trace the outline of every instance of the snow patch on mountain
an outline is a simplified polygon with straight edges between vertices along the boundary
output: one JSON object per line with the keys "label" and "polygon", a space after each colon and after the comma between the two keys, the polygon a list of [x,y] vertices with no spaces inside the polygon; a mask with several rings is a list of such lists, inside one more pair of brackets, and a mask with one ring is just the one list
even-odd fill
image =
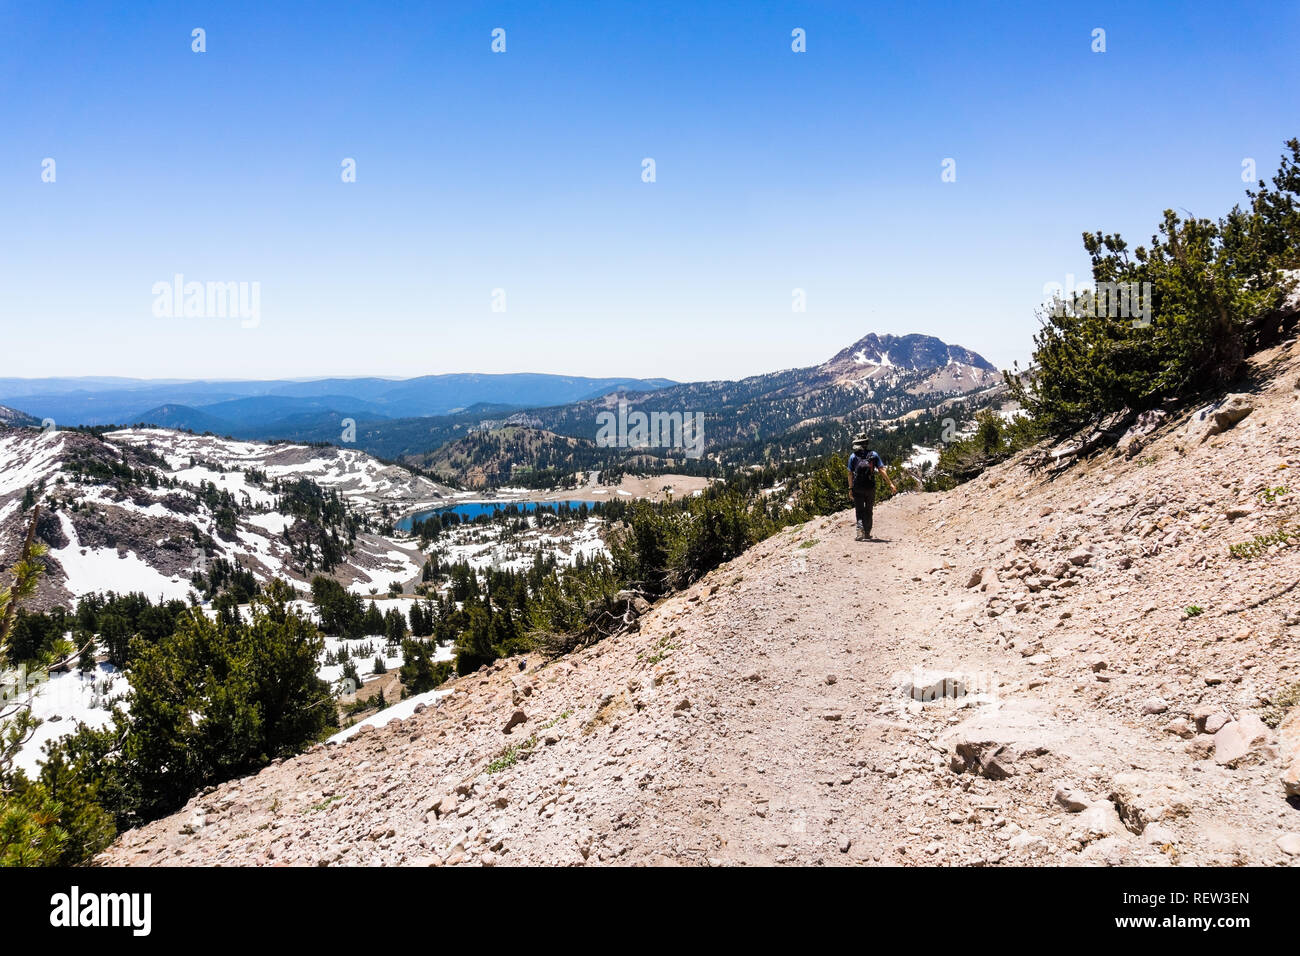
{"label": "snow patch on mountain", "polygon": [[32,716],[42,722],[15,757],[15,766],[31,776],[36,776],[44,745],[73,732],[80,723],[98,729],[109,723],[113,706],[124,706],[122,699],[128,688],[125,675],[108,662],[99,664],[87,674],[71,671],[57,673],[34,687],[29,697]]}
{"label": "snow patch on mountain", "polygon": [[329,738],[327,742],[333,744],[341,743],[360,733],[363,727],[380,728],[395,720],[404,720],[414,715],[417,709],[422,706],[432,706],[439,700],[450,695],[453,691],[437,689],[409,697],[366,718],[350,726]]}
{"label": "snow patch on mountain", "polygon": [[101,591],[114,591],[118,593],[140,592],[153,599],[184,599],[193,586],[187,578],[178,574],[164,574],[132,552],[112,549],[82,547],[73,523],[66,514],[57,514],[64,536],[71,542],[64,548],[52,549],[49,553],[62,567],[65,575],[64,586],[75,596]]}
{"label": "snow patch on mountain", "polygon": [[[280,576],[303,587],[320,566],[302,562],[303,535],[299,517],[279,511],[274,483],[306,478],[327,492],[336,491],[351,512],[381,529],[387,522],[385,515],[446,504],[450,491],[445,486],[352,449],[244,441],[151,428],[117,430],[102,436],[72,431],[42,432],[31,428],[0,431],[0,543],[6,553],[25,535],[33,496],[44,508],[37,536],[50,547],[36,607],[68,603],[93,591],[141,592],[152,599],[187,597],[194,569],[219,558],[248,567],[261,581]],[[410,542],[363,529],[356,534],[351,552],[333,571],[353,592],[386,591],[394,580],[404,585],[418,576],[425,557]]]}

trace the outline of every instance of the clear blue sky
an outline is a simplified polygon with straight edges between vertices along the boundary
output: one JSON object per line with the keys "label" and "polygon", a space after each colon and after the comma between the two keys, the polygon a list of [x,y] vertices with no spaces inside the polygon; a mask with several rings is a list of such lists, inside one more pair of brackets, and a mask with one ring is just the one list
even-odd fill
{"label": "clear blue sky", "polygon": [[[1154,2],[870,3],[174,3],[0,3],[0,376],[289,377],[518,370],[717,379],[818,362],[867,332],[927,332],[978,350],[1002,366],[1027,355],[1043,284],[1087,273],[1080,231],[1100,228],[1145,241],[1166,206],[1217,217],[1243,196],[1242,158],[1271,173],[1286,138],[1300,135],[1300,5]],[[151,287],[179,272],[189,279],[261,282],[261,325],[244,330],[235,319],[154,318]],[[340,182],[343,158],[356,158],[357,183]],[[191,53],[192,28],[206,29],[207,53]],[[490,52],[494,27],[506,29],[507,53]],[[793,288],[806,289],[807,313],[791,313]],[[641,182],[642,158],[655,158],[657,182]],[[956,159],[957,182],[941,183],[941,162]],[[806,30],[807,53],[791,52],[793,28]],[[56,160],[57,182],[41,183],[43,158]],[[1106,53],[1091,52],[1093,28],[1106,29]],[[506,313],[490,311],[493,288],[506,290]]]}

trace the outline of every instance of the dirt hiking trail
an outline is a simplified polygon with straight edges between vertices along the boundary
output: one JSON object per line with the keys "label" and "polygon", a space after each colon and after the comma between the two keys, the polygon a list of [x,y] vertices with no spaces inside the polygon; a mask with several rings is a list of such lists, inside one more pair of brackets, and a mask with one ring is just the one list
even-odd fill
{"label": "dirt hiking trail", "polygon": [[105,864],[478,865],[562,864],[811,865],[1300,865],[1300,718],[1287,694],[1300,683],[1300,548],[1287,532],[1300,517],[1300,377],[1294,343],[1257,358],[1258,386],[1198,414],[1150,418],[1117,449],[1051,478],[1015,459],[946,494],[906,494],[877,506],[876,541],[855,542],[851,510],[777,534],[642,615],[635,630],[559,659],[513,658],[457,680],[432,707],[199,794],[180,813],[127,833],[100,858]]}

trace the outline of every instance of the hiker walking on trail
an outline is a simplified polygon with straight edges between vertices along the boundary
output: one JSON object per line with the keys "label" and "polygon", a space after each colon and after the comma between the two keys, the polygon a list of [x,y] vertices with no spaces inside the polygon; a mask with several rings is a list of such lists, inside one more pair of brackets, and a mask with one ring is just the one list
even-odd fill
{"label": "hiker walking on trail", "polygon": [[876,490],[876,474],[882,474],[895,495],[898,491],[885,469],[884,464],[878,453],[870,449],[867,433],[859,433],[853,440],[853,452],[848,460],[849,490],[855,506],[857,528],[856,541],[863,541],[871,538]]}

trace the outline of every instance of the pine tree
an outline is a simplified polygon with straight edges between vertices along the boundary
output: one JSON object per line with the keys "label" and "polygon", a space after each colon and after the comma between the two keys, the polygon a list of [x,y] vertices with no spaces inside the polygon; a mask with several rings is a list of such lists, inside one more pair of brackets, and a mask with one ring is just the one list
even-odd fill
{"label": "pine tree", "polygon": [[294,754],[338,724],[330,688],[315,673],[325,641],[314,624],[287,607],[292,589],[274,579],[252,603],[249,620],[232,625],[211,619],[200,610],[186,610],[177,621],[174,633],[154,643],[139,642],[138,652],[133,649],[130,688],[125,708],[115,712],[113,725],[101,730],[83,728],[51,749],[92,780],[121,826],[132,826],[177,809],[199,788],[256,770],[273,759]]}
{"label": "pine tree", "polygon": [[385,614],[383,632],[389,644],[399,644],[408,634],[406,621],[396,608],[392,608]]}
{"label": "pine tree", "polygon": [[1150,245],[1132,249],[1118,234],[1084,232],[1083,240],[1097,288],[1144,290],[1150,323],[1112,314],[1113,304],[1089,293],[1052,303],[1035,338],[1032,374],[1025,379],[1007,374],[1008,389],[1045,431],[1060,437],[1124,408],[1137,412],[1208,389],[1221,389],[1237,377],[1293,286],[1283,272],[1300,267],[1300,140],[1292,139],[1272,184],[1248,193],[1249,208],[1236,207],[1220,220],[1181,217],[1168,209]]}
{"label": "pine tree", "polygon": [[359,673],[354,662],[349,659],[343,664],[341,677],[346,682],[350,682],[351,692],[355,693],[360,688],[362,684]]}
{"label": "pine tree", "polygon": [[425,641],[407,640],[402,645],[404,661],[399,672],[404,695],[409,696],[424,693],[436,687],[440,681],[437,668],[430,652],[430,647]]}
{"label": "pine tree", "polygon": [[[12,765],[20,750],[31,738],[39,723],[32,716],[26,699],[0,705],[0,866],[67,866],[83,864],[112,841],[114,834],[112,818],[97,802],[95,788],[80,779],[68,779],[56,757],[46,760],[39,781],[30,781]],[[35,537],[41,509],[37,505],[16,563],[8,570],[13,583],[0,589],[0,671],[9,665],[10,640],[20,604],[34,594],[44,567],[40,560],[46,549]]]}

